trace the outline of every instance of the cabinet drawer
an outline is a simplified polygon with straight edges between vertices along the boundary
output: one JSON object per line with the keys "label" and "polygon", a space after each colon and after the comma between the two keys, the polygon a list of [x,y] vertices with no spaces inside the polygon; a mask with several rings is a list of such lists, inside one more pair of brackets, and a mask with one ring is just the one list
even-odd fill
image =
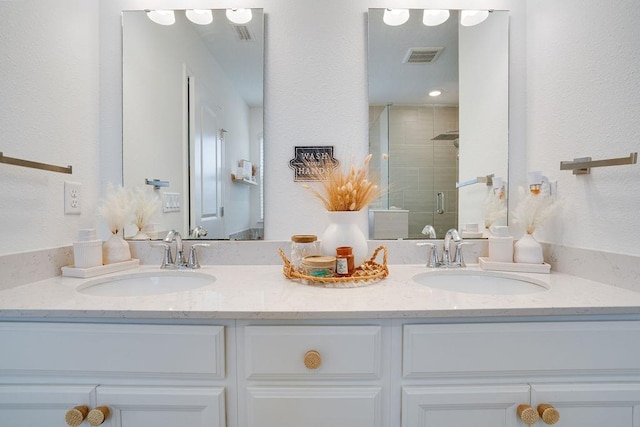
{"label": "cabinet drawer", "polygon": [[249,326],[244,329],[245,358],[244,362],[247,379],[308,379],[312,378],[323,379],[379,379],[381,374],[381,326]]}
{"label": "cabinet drawer", "polygon": [[148,376],[187,378],[224,378],[224,328],[220,326],[87,324],[2,323],[0,327],[0,340],[2,347],[0,354],[0,372],[25,375],[30,374],[74,375],[89,374],[108,376],[127,376],[141,374]]}
{"label": "cabinet drawer", "polygon": [[613,322],[565,322],[433,325],[405,325],[403,336],[403,375],[407,378],[450,376],[460,374],[482,376],[522,374],[541,374],[550,375],[590,373],[616,373],[637,372],[640,367],[640,322]]}

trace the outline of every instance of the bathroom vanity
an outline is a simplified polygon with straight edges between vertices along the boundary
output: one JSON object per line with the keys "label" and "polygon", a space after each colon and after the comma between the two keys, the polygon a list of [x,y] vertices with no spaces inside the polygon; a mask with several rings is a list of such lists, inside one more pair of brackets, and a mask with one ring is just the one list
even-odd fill
{"label": "bathroom vanity", "polygon": [[[65,414],[76,406],[107,407],[110,413],[101,425],[129,427],[164,426],[335,426],[339,427],[502,426],[544,425],[558,419],[557,426],[637,426],[640,411],[640,294],[559,273],[531,276],[548,287],[542,292],[502,295],[447,291],[418,283],[412,279],[428,270],[423,266],[390,266],[390,276],[372,286],[348,289],[317,288],[284,279],[280,266],[220,266],[203,268],[202,273],[215,275],[213,284],[188,291],[148,296],[92,296],[77,291],[87,280],[58,277],[2,291],[0,301],[0,425],[25,426],[65,426]],[[539,404],[552,405],[537,422]],[[157,267],[139,267],[139,271],[154,271]]]}

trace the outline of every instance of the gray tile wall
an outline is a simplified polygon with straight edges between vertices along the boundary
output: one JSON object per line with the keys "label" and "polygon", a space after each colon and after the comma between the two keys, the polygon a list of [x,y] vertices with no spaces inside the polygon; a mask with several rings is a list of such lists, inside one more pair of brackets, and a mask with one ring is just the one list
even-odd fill
{"label": "gray tile wall", "polygon": [[[389,155],[390,193],[390,205],[409,210],[409,238],[423,237],[421,231],[426,224],[432,224],[436,229],[438,237],[442,237],[448,228],[457,227],[457,196],[455,185],[458,175],[457,150],[452,141],[432,141],[431,139],[439,134],[458,130],[458,108],[437,106],[391,106],[389,117],[390,151]],[[435,214],[437,192],[445,192],[445,214]]]}

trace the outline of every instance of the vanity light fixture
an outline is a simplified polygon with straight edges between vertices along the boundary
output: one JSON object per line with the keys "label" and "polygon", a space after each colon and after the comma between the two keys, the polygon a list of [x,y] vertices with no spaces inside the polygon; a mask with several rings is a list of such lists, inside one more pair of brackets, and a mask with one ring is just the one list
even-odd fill
{"label": "vanity light fixture", "polygon": [[441,95],[442,95],[443,91],[438,89],[434,90],[432,90],[427,94],[431,97],[437,97]]}
{"label": "vanity light fixture", "polygon": [[425,9],[423,13],[423,24],[426,26],[437,26],[447,21],[450,16],[450,10],[439,10]]}
{"label": "vanity light fixture", "polygon": [[175,15],[173,10],[147,10],[147,16],[154,22],[161,25],[173,25],[175,22]]}
{"label": "vanity light fixture", "polygon": [[489,10],[463,10],[461,13],[460,24],[463,26],[472,26],[477,25],[486,20],[489,15]]}
{"label": "vanity light fixture", "polygon": [[227,19],[233,23],[238,24],[245,24],[252,20],[252,13],[251,9],[246,9],[240,8],[238,9],[226,9],[226,15]]}
{"label": "vanity light fixture", "polygon": [[408,9],[391,9],[387,8],[384,12],[383,18],[383,22],[390,26],[398,26],[403,24],[408,21],[409,17],[410,17],[410,13]]}
{"label": "vanity light fixture", "polygon": [[206,25],[210,24],[213,20],[212,11],[210,10],[196,9],[192,9],[190,10],[186,10],[185,14],[188,19],[192,22],[199,25]]}

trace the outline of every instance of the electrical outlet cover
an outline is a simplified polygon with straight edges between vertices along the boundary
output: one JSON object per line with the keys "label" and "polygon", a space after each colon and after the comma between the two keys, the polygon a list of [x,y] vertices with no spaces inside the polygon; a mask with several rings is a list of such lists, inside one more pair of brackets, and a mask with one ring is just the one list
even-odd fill
{"label": "electrical outlet cover", "polygon": [[81,212],[81,184],[73,182],[65,181],[64,184],[64,214],[72,214],[79,215]]}

